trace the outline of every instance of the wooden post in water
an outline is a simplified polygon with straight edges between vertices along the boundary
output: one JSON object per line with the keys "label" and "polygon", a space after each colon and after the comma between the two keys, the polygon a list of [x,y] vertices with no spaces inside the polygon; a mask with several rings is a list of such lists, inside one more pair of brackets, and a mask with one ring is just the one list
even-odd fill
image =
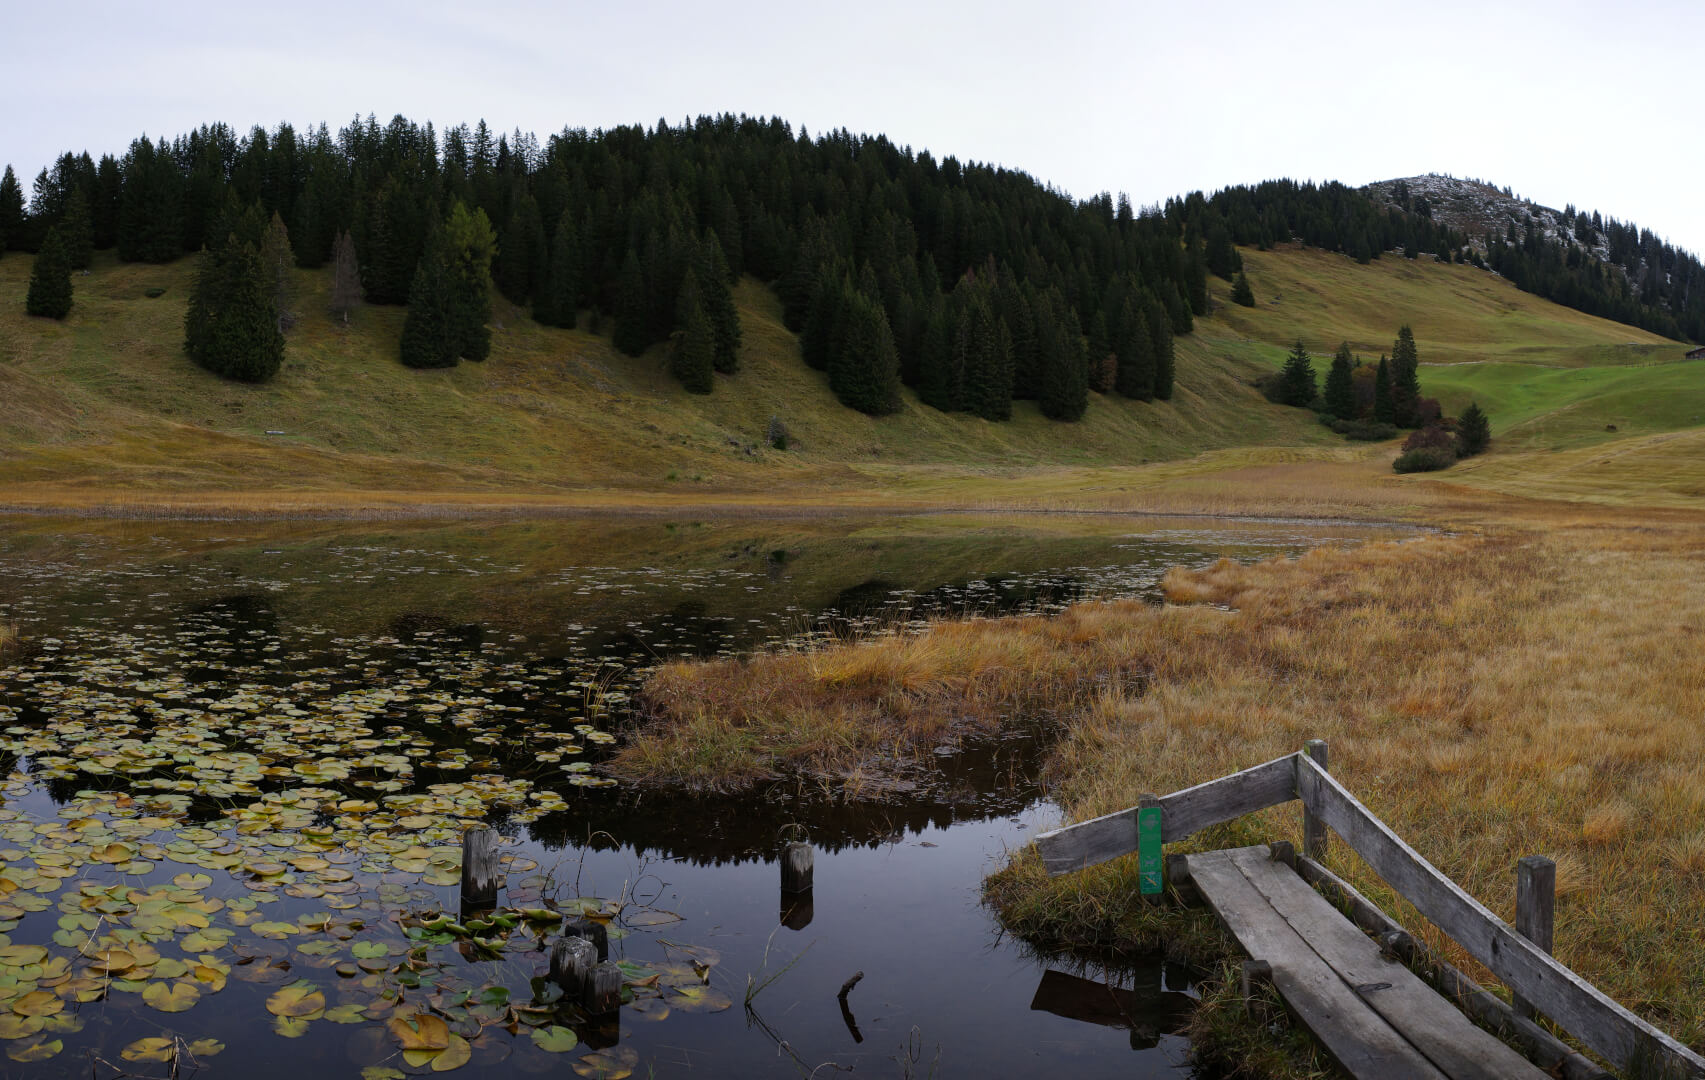
{"label": "wooden post in water", "polygon": [[563,928],[563,935],[589,940],[596,948],[596,961],[601,962],[608,960],[608,932],[606,926],[587,918],[579,918],[568,922]]}
{"label": "wooden post in water", "polygon": [[812,889],[814,853],[809,843],[795,841],[784,845],[781,855],[781,888],[784,893],[802,893]]}
{"label": "wooden post in water", "polygon": [[[1323,861],[1326,855],[1328,840],[1327,828],[1324,822],[1305,806],[1304,815],[1304,853],[1307,857],[1316,861]],[[1326,740],[1308,740],[1305,745],[1305,753],[1324,771],[1328,771],[1328,744]]]}
{"label": "wooden post in water", "polygon": [[784,844],[780,856],[780,889],[779,916],[781,925],[795,931],[800,931],[810,924],[814,916],[813,882],[814,878],[814,851],[808,843],[795,841]]}
{"label": "wooden post in water", "polygon": [[463,832],[460,895],[460,907],[465,911],[495,908],[500,881],[496,834],[486,826],[475,826]]}
{"label": "wooden post in water", "polygon": [[584,998],[586,1009],[594,1015],[613,1013],[620,1008],[624,976],[619,966],[613,962],[605,961],[596,964],[588,974]]}
{"label": "wooden post in water", "polygon": [[598,964],[596,947],[588,939],[572,936],[560,937],[553,945],[550,956],[550,977],[570,999],[582,1004],[587,1002],[587,987]]}
{"label": "wooden post in water", "polygon": [[[1554,933],[1555,861],[1543,856],[1531,855],[1518,860],[1517,868],[1516,931],[1547,953],[1553,953]],[[1532,1004],[1518,994],[1512,994],[1512,1006],[1518,1015],[1532,1020],[1537,1012]]]}

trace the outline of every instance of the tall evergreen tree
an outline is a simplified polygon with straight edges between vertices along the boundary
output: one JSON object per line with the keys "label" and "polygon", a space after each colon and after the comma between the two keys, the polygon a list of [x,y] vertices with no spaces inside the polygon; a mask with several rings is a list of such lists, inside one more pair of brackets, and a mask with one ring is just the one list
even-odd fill
{"label": "tall evergreen tree", "polygon": [[1231,294],[1232,301],[1240,306],[1249,307],[1255,307],[1255,297],[1245,272],[1239,271],[1235,280]]}
{"label": "tall evergreen tree", "polygon": [[1143,306],[1138,303],[1135,297],[1127,296],[1122,306],[1118,323],[1120,328],[1116,348],[1118,358],[1117,371],[1117,388],[1120,394],[1130,399],[1147,401],[1153,399],[1155,376],[1154,338]]}
{"label": "tall evergreen tree", "polygon": [[123,182],[116,242],[119,256],[123,261],[168,262],[183,252],[184,177],[164,140],[157,146],[145,136],[133,142],[121,166]]}
{"label": "tall evergreen tree", "polygon": [[0,177],[0,251],[23,249],[26,220],[23,191],[11,165],[7,165]]}
{"label": "tall evergreen tree", "polygon": [[716,233],[709,231],[700,246],[697,274],[705,314],[712,328],[715,339],[715,371],[725,374],[734,374],[738,369],[742,334],[738,312],[730,287],[731,276],[723,250]]}
{"label": "tall evergreen tree", "polygon": [[1392,352],[1390,366],[1391,393],[1394,407],[1394,423],[1404,427],[1417,427],[1420,422],[1417,410],[1420,397],[1420,388],[1418,378],[1418,353],[1412,329],[1406,324],[1401,327]]}
{"label": "tall evergreen tree", "polygon": [[1051,292],[1048,302],[1042,306],[1045,313],[1039,321],[1039,342],[1042,383],[1037,405],[1046,417],[1070,423],[1082,418],[1087,408],[1089,358],[1086,343],[1076,311],[1055,292]]}
{"label": "tall evergreen tree", "polygon": [[86,269],[91,263],[94,246],[94,229],[88,199],[83,189],[79,187],[72,190],[67,199],[65,213],[58,227],[69,264],[74,269]]}
{"label": "tall evergreen tree", "polygon": [[412,368],[444,368],[456,366],[459,354],[458,343],[452,312],[450,273],[445,245],[435,239],[417,263],[400,342],[400,357],[403,364]]}
{"label": "tall evergreen tree", "polygon": [[649,306],[645,282],[638,254],[631,247],[621,265],[621,271],[616,283],[616,305],[612,342],[617,349],[631,356],[639,356],[650,343],[648,330],[649,318]]}
{"label": "tall evergreen tree", "polygon": [[445,254],[448,313],[457,356],[472,361],[484,361],[490,355],[491,268],[496,247],[496,236],[483,209],[471,210],[458,200],[452,207],[442,232]]}
{"label": "tall evergreen tree", "polygon": [[58,226],[49,230],[35,257],[26,298],[27,314],[63,320],[71,309],[73,292],[70,276],[70,262]]}
{"label": "tall evergreen tree", "polygon": [[714,384],[715,336],[694,288],[691,292],[683,329],[677,332],[672,346],[670,361],[670,373],[691,393],[711,394]]}
{"label": "tall evergreen tree", "polygon": [[261,382],[275,375],[282,363],[285,342],[278,329],[271,284],[256,248],[231,232],[224,241],[202,253],[185,320],[185,350],[193,361],[220,376],[248,382]]}
{"label": "tall evergreen tree", "polygon": [[573,329],[577,323],[581,277],[581,252],[577,230],[570,214],[563,213],[557,225],[543,284],[534,297],[534,319],[544,325]]}
{"label": "tall evergreen tree", "polygon": [[1280,399],[1284,404],[1296,407],[1308,407],[1313,401],[1317,392],[1316,377],[1311,358],[1304,343],[1299,339],[1288,357],[1280,375]]}
{"label": "tall evergreen tree", "polygon": [[1335,354],[1325,383],[1324,400],[1327,412],[1334,417],[1347,420],[1354,419],[1356,414],[1356,404],[1353,375],[1355,362],[1348,342],[1342,342]]}
{"label": "tall evergreen tree", "polygon": [[879,303],[853,290],[847,297],[840,346],[831,359],[829,372],[831,388],[843,404],[870,415],[885,415],[898,411],[900,404],[899,360],[885,313]]}
{"label": "tall evergreen tree", "polygon": [[294,256],[287,229],[280,214],[274,211],[260,244],[259,253],[272,297],[280,331],[285,332],[293,322],[291,303],[293,281],[291,275]]}
{"label": "tall evergreen tree", "polygon": [[1156,309],[1150,323],[1150,329],[1154,362],[1154,397],[1158,400],[1171,400],[1175,386],[1176,360],[1174,335],[1164,313]]}
{"label": "tall evergreen tree", "polygon": [[1464,457],[1476,455],[1485,451],[1489,445],[1491,437],[1489,421],[1486,415],[1475,402],[1471,402],[1457,420],[1457,438],[1459,450],[1459,456]]}
{"label": "tall evergreen tree", "polygon": [[1378,422],[1395,424],[1397,415],[1396,406],[1393,395],[1390,368],[1387,358],[1382,355],[1377,365],[1374,392],[1373,418]]}

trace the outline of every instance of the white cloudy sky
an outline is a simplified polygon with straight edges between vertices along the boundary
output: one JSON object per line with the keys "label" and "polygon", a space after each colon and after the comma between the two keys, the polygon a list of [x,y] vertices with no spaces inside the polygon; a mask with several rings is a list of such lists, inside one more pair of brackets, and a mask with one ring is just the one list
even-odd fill
{"label": "white cloudy sky", "polygon": [[1181,192],[1281,176],[1363,182],[1430,171],[1482,177],[1552,206],[1570,202],[1642,224],[1697,252],[1705,252],[1705,163],[1700,82],[1705,3],[1698,0],[1401,3],[1215,0],[1166,3],[874,0],[835,6],[773,0],[437,3],[303,0],[293,3],[80,0],[75,6],[0,0],[6,59],[0,66],[0,161],[13,163],[26,185],[60,150],[119,151],[138,133],[175,134],[201,122],[337,124],[369,112],[448,124],[485,118],[494,128],[552,131],[728,111],[781,116],[797,124],[884,133],[903,145],[1021,168],[1078,196],[1124,190],[1141,205]]}

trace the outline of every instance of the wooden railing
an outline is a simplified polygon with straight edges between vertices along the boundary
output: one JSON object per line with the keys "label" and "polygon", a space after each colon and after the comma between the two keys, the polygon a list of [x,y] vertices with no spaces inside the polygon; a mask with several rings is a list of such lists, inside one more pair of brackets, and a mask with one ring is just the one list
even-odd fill
{"label": "wooden railing", "polygon": [[[1327,826],[1341,837],[1385,882],[1508,986],[1519,1003],[1546,1016],[1617,1067],[1642,1069],[1661,1076],[1705,1078],[1705,1058],[1627,1010],[1553,957],[1542,945],[1522,935],[1449,879],[1364,806],[1327,771],[1325,743],[1312,741],[1306,750],[1143,803],[1162,808],[1162,843],[1172,843],[1210,826],[1293,800],[1301,800],[1305,815],[1305,856],[1317,860],[1324,854]],[[1036,840],[1046,870],[1055,876],[1137,851],[1136,807],[1039,835]],[[1536,917],[1522,921],[1549,930],[1549,895],[1529,888]]]}

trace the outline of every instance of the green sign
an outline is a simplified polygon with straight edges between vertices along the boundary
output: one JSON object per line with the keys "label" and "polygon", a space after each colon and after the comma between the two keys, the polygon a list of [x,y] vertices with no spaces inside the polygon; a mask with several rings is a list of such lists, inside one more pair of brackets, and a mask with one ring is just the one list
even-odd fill
{"label": "green sign", "polygon": [[1140,893],[1144,895],[1155,895],[1164,891],[1164,876],[1162,848],[1162,810],[1158,807],[1145,807],[1138,810],[1137,817]]}

